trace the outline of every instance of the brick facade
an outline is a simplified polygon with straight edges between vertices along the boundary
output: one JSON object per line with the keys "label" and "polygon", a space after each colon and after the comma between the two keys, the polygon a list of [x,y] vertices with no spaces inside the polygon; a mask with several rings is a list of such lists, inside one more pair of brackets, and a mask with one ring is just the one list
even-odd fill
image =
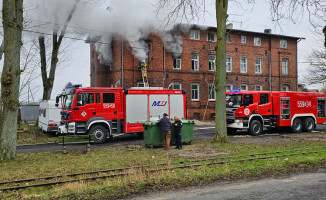
{"label": "brick facade", "polygon": [[[278,90],[287,89],[291,91],[297,91],[297,42],[300,38],[278,35],[230,29],[228,33],[231,37],[231,41],[226,42],[226,55],[232,57],[232,68],[231,72],[227,72],[227,86],[239,89],[246,86],[250,90],[255,90],[261,88],[263,90],[269,90],[270,86],[269,73],[269,63],[271,63],[271,86],[272,90]],[[181,69],[174,69],[173,64],[173,54],[166,49],[161,38],[154,34],[148,36],[149,42],[148,65],[148,78],[150,87],[162,87],[166,88],[172,83],[181,83],[182,87],[187,93],[187,114],[188,118],[192,118],[203,119],[205,114],[205,119],[210,119],[211,114],[215,112],[215,100],[209,100],[209,84],[213,84],[215,73],[213,70],[209,71],[209,55],[214,54],[215,42],[207,42],[207,32],[213,33],[216,32],[216,28],[211,27],[205,30],[196,29],[194,26],[193,29],[200,31],[200,40],[194,40],[190,39],[189,32],[180,32],[183,39],[183,50],[181,58]],[[122,54],[123,56],[123,88],[137,87],[137,83],[142,83],[142,77],[139,65],[138,60],[132,53],[132,49],[127,41],[123,43],[123,55],[121,49],[121,39],[117,35],[112,43],[113,57],[113,62],[111,66],[101,65],[97,58],[94,43],[91,43],[91,67],[90,65],[91,87],[122,87]],[[198,84],[199,88],[199,100],[192,100],[191,95],[191,84]],[[192,70],[191,55],[195,53],[199,56],[199,71]],[[240,67],[240,58],[247,59],[247,72],[241,72]],[[261,46],[255,46],[254,42],[255,37],[261,39]],[[280,39],[287,42],[286,48],[280,48]],[[261,70],[256,71],[255,63],[257,58],[257,63],[261,62]],[[282,59],[285,66],[286,62],[289,69],[282,72]],[[246,43],[241,43],[241,37],[246,37]],[[270,51],[271,62],[269,62],[269,53]]]}

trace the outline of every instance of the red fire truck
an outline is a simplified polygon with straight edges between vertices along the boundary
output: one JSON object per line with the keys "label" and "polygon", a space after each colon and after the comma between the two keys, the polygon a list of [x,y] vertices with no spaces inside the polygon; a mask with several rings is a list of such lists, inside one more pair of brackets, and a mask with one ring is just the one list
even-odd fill
{"label": "red fire truck", "polygon": [[74,85],[65,89],[62,94],[58,95],[56,99],[56,106],[58,106],[61,98],[62,105],[62,109],[61,113],[62,119],[61,125],[58,132],[62,134],[93,134],[96,143],[104,143],[108,138],[125,133],[139,132],[143,132],[143,128],[142,123],[146,121],[159,120],[166,112],[171,118],[176,115],[182,118],[186,118],[186,94],[184,90],[170,90],[154,88],[142,89],[131,89],[125,90],[121,88],[83,88],[79,85]]}
{"label": "red fire truck", "polygon": [[290,127],[292,131],[297,133],[303,131],[309,132],[313,130],[317,124],[323,124],[326,122],[325,107],[325,102],[326,96],[322,93],[294,92],[283,92],[279,91],[275,92],[263,91],[244,91],[234,90],[226,93],[226,118],[228,131],[233,132],[238,129],[248,129],[251,134],[255,136],[261,134],[264,128],[283,127]]}

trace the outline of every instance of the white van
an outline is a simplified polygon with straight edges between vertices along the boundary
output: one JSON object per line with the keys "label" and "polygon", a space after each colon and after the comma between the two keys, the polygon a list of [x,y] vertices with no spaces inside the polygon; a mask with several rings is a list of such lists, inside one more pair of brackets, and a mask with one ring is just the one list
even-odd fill
{"label": "white van", "polygon": [[61,113],[61,109],[57,107],[55,107],[55,100],[53,99],[49,99],[51,100],[48,100],[40,102],[39,109],[39,119],[38,126],[45,132],[57,132],[58,130],[59,125],[60,127],[61,116],[60,111]]}

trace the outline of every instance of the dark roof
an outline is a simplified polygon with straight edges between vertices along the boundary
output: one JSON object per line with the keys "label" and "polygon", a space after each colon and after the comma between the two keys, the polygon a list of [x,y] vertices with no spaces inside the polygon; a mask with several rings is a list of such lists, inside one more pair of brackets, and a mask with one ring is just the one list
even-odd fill
{"label": "dark roof", "polygon": [[[275,37],[288,38],[299,40],[300,39],[306,39],[302,37],[290,36],[277,34],[273,34],[261,32],[257,32],[244,30],[238,29],[228,29],[227,27],[227,31],[229,32],[233,32],[246,33],[258,35],[271,36]],[[195,24],[190,27],[196,28],[203,29],[203,27],[205,27],[208,31],[209,29],[212,30],[216,30],[217,28],[212,26],[208,26],[198,25]]]}

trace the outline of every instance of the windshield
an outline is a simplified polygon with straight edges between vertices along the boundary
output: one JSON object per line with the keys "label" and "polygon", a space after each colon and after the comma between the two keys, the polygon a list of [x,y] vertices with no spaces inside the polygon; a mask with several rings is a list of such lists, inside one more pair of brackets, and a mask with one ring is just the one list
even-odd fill
{"label": "windshield", "polygon": [[74,94],[68,94],[63,97],[64,99],[64,109],[71,109],[74,97]]}
{"label": "windshield", "polygon": [[237,95],[226,95],[226,107],[229,108],[237,108],[241,107],[242,101],[241,95],[239,94],[235,94]]}

